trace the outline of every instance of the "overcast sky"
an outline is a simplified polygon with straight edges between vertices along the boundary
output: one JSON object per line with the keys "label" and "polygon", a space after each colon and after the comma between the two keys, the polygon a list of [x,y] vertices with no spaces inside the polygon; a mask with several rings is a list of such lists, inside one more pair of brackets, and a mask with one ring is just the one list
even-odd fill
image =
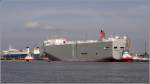
{"label": "overcast sky", "polygon": [[132,46],[134,51],[143,51],[144,49],[144,41],[146,40],[148,44],[149,38],[148,32],[149,33],[148,23],[149,19],[148,20],[149,14],[148,12],[149,8],[149,1],[147,0],[0,0],[0,8],[1,42],[1,48],[4,49],[8,49],[9,45],[12,45],[13,49],[14,48],[24,49],[27,46],[34,46],[39,45],[45,40],[50,37],[64,37],[68,39],[69,40],[84,40],[91,39],[95,40],[99,38],[98,35],[99,29],[103,29],[107,34],[107,36],[113,35],[113,36],[117,35],[121,35],[122,36],[126,35],[130,37],[132,41]]}

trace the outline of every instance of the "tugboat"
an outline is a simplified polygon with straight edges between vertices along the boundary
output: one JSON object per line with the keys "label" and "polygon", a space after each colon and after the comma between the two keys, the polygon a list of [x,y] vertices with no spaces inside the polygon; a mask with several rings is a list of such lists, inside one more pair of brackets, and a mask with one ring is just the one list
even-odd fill
{"label": "tugboat", "polygon": [[141,62],[145,62],[149,61],[149,58],[141,57],[140,57],[137,55],[133,56],[135,55],[130,55],[129,51],[128,50],[124,50],[122,56],[122,61],[125,62],[136,62],[140,61]]}
{"label": "tugboat", "polygon": [[122,61],[125,62],[133,62],[134,60],[133,61],[133,56],[130,55],[128,50],[124,50],[122,56]]}
{"label": "tugboat", "polygon": [[30,62],[34,60],[34,58],[30,55],[32,54],[28,54],[25,58],[25,61]]}

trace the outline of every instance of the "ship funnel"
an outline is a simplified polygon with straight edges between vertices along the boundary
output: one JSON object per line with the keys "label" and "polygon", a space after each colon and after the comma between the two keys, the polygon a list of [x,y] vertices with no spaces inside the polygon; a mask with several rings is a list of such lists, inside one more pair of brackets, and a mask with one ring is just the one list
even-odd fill
{"label": "ship funnel", "polygon": [[29,55],[30,52],[30,48],[28,47],[26,47],[26,50]]}
{"label": "ship funnel", "polygon": [[102,29],[100,33],[99,32],[100,41],[103,41],[105,38],[105,33]]}

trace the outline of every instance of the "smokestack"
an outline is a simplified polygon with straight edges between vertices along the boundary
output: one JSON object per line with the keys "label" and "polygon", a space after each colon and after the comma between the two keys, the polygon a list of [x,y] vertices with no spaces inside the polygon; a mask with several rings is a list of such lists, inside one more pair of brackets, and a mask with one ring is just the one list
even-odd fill
{"label": "smokestack", "polygon": [[100,33],[99,32],[100,40],[101,41],[103,41],[105,38],[105,33],[102,29]]}
{"label": "smokestack", "polygon": [[27,51],[29,55],[30,51],[29,47],[26,47],[26,51]]}

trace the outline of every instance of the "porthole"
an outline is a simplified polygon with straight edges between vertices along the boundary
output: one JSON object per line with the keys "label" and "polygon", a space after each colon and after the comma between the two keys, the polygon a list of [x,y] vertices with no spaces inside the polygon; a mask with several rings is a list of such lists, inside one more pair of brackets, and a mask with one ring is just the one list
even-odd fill
{"label": "porthole", "polygon": [[107,49],[111,48],[107,46],[105,47],[103,48],[105,49]]}
{"label": "porthole", "polygon": [[97,51],[96,54],[97,55],[98,55]]}

